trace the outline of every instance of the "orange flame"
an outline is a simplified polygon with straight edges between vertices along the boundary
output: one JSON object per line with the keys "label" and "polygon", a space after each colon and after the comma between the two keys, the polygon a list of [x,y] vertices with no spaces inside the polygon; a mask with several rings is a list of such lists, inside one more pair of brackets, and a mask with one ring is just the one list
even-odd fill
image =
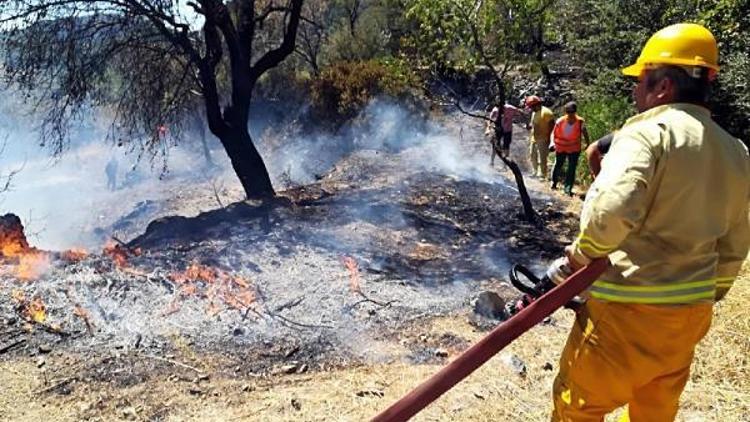
{"label": "orange flame", "polygon": [[89,254],[85,249],[81,248],[73,248],[62,252],[61,258],[66,261],[70,263],[76,263],[81,261],[87,258]]}
{"label": "orange flame", "polygon": [[109,257],[114,262],[116,267],[123,268],[128,266],[128,257],[129,255],[127,250],[118,244],[110,240],[105,245],[103,249],[103,253]]}
{"label": "orange flame", "polygon": [[23,247],[19,243],[13,242],[8,242],[0,245],[0,253],[7,257],[16,257],[22,255],[25,251]]}
{"label": "orange flame", "polygon": [[359,271],[357,262],[354,258],[347,256],[343,256],[342,260],[345,266],[349,272],[350,278],[350,288],[352,292],[361,292],[361,287]]}
{"label": "orange flame", "polygon": [[47,317],[46,306],[40,297],[36,296],[29,301],[21,290],[14,290],[11,294],[12,300],[16,303],[22,317],[29,322],[44,323]]}
{"label": "orange flame", "polygon": [[12,272],[14,276],[22,280],[32,280],[37,278],[44,274],[49,268],[51,264],[49,254],[38,249],[25,246],[18,242],[13,241],[9,241],[4,243],[0,244],[1,257],[8,259],[8,263],[14,266]]}
{"label": "orange flame", "polygon": [[33,252],[24,254],[19,257],[19,262],[16,269],[16,275],[19,279],[26,280],[33,280],[38,278],[48,270],[50,266],[50,259],[48,253],[38,252]]}
{"label": "orange flame", "polygon": [[[223,303],[226,307],[239,310],[247,309],[256,302],[257,296],[251,283],[242,277],[233,275],[225,271],[195,262],[191,262],[183,272],[174,272],[169,275],[169,279],[180,286],[179,291],[180,297],[196,296],[205,298],[208,302],[206,312],[212,316],[222,311],[218,303]],[[172,303],[167,313],[172,313],[179,309],[176,303]]]}

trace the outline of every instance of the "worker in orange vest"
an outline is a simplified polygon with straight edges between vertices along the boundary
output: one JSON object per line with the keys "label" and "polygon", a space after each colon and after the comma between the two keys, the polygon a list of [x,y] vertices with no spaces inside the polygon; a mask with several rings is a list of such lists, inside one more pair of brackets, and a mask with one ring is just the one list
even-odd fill
{"label": "worker in orange vest", "polygon": [[552,421],[602,421],[607,413],[627,404],[626,420],[663,422],[675,420],[681,393],[688,379],[696,345],[710,329],[714,303],[724,297],[730,289],[750,249],[750,228],[748,202],[750,195],[750,158],[747,147],[715,123],[707,106],[711,82],[719,70],[717,41],[707,28],[694,24],[675,24],[658,31],[648,40],[635,64],[622,70],[625,75],[639,78],[633,94],[639,114],[629,119],[615,135],[582,209],[579,235],[547,272],[548,278],[557,283],[594,259],[608,257],[611,264],[589,290],[587,303],[577,315],[560,360],[560,370],[554,382]]}
{"label": "worker in orange vest", "polygon": [[555,190],[565,162],[568,161],[568,167],[566,172],[564,188],[566,194],[572,196],[572,191],[575,180],[577,164],[582,149],[581,140],[582,136],[586,141],[586,145],[590,144],[588,133],[586,129],[584,119],[577,115],[577,104],[574,102],[568,102],[564,107],[566,115],[558,119],[555,124],[553,131],[553,137],[554,147],[556,154],[552,177],[552,183],[551,188]]}

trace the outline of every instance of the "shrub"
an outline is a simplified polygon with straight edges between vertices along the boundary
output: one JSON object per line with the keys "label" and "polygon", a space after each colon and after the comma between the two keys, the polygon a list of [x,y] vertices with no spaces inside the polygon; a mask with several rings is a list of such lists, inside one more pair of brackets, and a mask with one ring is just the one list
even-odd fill
{"label": "shrub", "polygon": [[[621,95],[613,95],[595,87],[579,91],[579,115],[585,119],[588,132],[592,142],[622,126],[626,119],[634,115],[635,110],[630,101]],[[590,185],[592,181],[588,164],[586,160],[582,155],[577,171],[577,181],[584,186]]]}
{"label": "shrub", "polygon": [[402,99],[411,95],[410,87],[415,85],[412,80],[413,76],[398,62],[389,62],[370,60],[357,62],[343,62],[335,64],[323,70],[320,75],[312,80],[310,89],[311,111],[314,118],[320,122],[327,122],[334,125],[339,125],[350,119],[354,118],[373,98],[384,95]]}

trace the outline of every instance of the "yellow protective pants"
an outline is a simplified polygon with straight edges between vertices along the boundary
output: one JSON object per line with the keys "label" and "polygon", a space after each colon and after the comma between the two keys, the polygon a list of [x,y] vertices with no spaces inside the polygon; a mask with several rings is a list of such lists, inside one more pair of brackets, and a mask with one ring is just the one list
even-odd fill
{"label": "yellow protective pants", "polygon": [[549,146],[550,142],[549,139],[538,140],[530,139],[529,154],[529,158],[535,175],[543,178],[546,180],[549,176],[547,172],[547,165],[549,150]]}
{"label": "yellow protective pants", "polygon": [[603,416],[628,403],[628,414],[622,419],[635,422],[652,421],[656,422],[673,421],[678,410],[679,398],[688,378],[695,347],[709,329],[712,315],[712,304],[698,304],[677,306],[651,305],[607,302],[591,299],[578,315],[560,359],[560,370],[554,382],[552,421],[603,421]]}

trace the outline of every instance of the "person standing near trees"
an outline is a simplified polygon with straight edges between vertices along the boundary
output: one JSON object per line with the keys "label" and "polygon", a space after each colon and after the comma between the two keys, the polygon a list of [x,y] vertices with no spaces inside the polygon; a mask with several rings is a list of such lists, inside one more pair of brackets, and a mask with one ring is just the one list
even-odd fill
{"label": "person standing near trees", "polygon": [[571,196],[574,195],[572,191],[575,179],[578,160],[582,149],[581,138],[585,138],[587,147],[590,142],[584,119],[577,115],[577,104],[571,101],[565,104],[564,108],[566,115],[558,119],[555,124],[553,131],[554,146],[556,154],[555,164],[553,171],[551,188],[556,190],[558,181],[561,175],[565,160],[568,164],[565,176],[564,189],[565,193]]}
{"label": "person standing near trees", "polygon": [[530,122],[527,125],[527,129],[531,130],[530,139],[530,147],[529,154],[535,177],[541,177],[546,180],[548,174],[547,169],[547,163],[550,143],[550,139],[555,123],[554,113],[548,108],[542,105],[542,101],[540,97],[536,96],[530,96],[525,99],[525,106],[532,111]]}
{"label": "person standing near trees", "polygon": [[493,107],[490,113],[486,128],[485,133],[494,135],[492,141],[491,161],[489,165],[494,166],[494,159],[498,149],[500,149],[502,156],[509,157],[509,150],[512,139],[512,126],[514,118],[523,114],[522,110],[504,102]]}

